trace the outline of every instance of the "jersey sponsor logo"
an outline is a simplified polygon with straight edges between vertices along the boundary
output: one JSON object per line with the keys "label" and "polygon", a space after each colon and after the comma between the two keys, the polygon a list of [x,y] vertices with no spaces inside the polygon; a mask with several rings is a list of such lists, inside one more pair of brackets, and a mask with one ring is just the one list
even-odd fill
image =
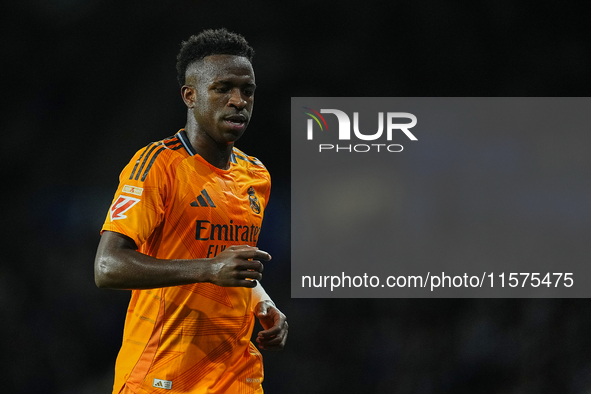
{"label": "jersey sponsor logo", "polygon": [[159,379],[154,379],[153,382],[153,387],[160,388],[168,390],[171,390],[172,388],[172,381],[163,380]]}
{"label": "jersey sponsor logo", "polygon": [[220,224],[212,223],[207,220],[196,220],[196,240],[201,241],[231,241],[252,242],[256,243],[260,230],[260,226],[250,225],[241,225],[235,224],[231,219],[229,224]]}
{"label": "jersey sponsor logo", "polygon": [[139,202],[142,200],[132,197],[120,195],[111,207],[109,212],[110,214],[111,221],[128,218],[124,213],[126,212]]}
{"label": "jersey sponsor logo", "polygon": [[256,198],[254,187],[250,186],[247,192],[249,195],[250,206],[253,212],[257,213],[255,214],[260,214],[261,210],[260,204],[257,197]]}
{"label": "jersey sponsor logo", "polygon": [[249,383],[260,383],[262,382],[262,378],[246,378],[246,382]]}
{"label": "jersey sponsor logo", "polygon": [[124,185],[122,192],[123,192],[140,196],[142,195],[144,189],[140,187],[127,185]]}
{"label": "jersey sponsor logo", "polygon": [[197,196],[195,201],[191,202],[190,206],[195,207],[210,207],[215,208],[216,206],[211,198],[205,189],[201,190],[201,194]]}

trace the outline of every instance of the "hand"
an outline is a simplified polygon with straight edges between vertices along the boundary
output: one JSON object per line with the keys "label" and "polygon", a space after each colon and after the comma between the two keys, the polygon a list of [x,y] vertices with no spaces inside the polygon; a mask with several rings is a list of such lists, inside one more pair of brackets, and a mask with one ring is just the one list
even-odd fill
{"label": "hand", "polygon": [[258,302],[254,311],[256,316],[259,320],[264,330],[259,332],[256,340],[260,349],[264,350],[277,351],[282,350],[285,345],[288,333],[288,325],[286,316],[278,309],[276,307],[273,302],[269,300]]}
{"label": "hand", "polygon": [[207,263],[208,272],[207,276],[209,282],[220,286],[231,287],[255,287],[262,278],[263,265],[259,260],[269,261],[271,257],[268,253],[248,245],[234,245],[227,248]]}

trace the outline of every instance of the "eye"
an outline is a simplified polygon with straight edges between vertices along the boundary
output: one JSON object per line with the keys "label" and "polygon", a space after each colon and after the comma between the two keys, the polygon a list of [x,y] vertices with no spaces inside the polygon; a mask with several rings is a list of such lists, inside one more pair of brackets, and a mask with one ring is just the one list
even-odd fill
{"label": "eye", "polygon": [[225,93],[229,92],[230,89],[227,87],[218,87],[214,89],[215,92],[220,93]]}

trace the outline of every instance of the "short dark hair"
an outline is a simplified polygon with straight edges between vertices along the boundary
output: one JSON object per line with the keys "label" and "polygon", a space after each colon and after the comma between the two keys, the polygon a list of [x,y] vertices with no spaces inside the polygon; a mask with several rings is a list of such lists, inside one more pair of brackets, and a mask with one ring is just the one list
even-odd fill
{"label": "short dark hair", "polygon": [[178,72],[177,76],[178,82],[182,87],[185,83],[185,74],[188,67],[194,62],[211,55],[218,55],[225,54],[245,57],[251,62],[254,55],[254,50],[242,35],[231,32],[224,28],[214,30],[210,29],[205,30],[199,34],[191,36],[188,40],[181,43],[181,48],[177,58],[177,62],[176,67]]}

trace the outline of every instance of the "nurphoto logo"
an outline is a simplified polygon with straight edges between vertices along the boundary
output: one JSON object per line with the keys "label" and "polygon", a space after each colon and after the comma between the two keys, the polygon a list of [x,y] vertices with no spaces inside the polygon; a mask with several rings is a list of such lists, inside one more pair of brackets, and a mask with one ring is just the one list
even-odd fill
{"label": "nurphoto logo", "polygon": [[[386,141],[392,141],[393,137],[397,132],[401,132],[412,141],[418,140],[413,133],[409,130],[417,124],[417,119],[415,115],[405,112],[387,112],[384,116],[384,112],[378,112],[378,131],[371,133],[361,133],[359,126],[359,112],[353,112],[353,129],[354,139],[365,141],[376,141],[382,137],[385,129],[386,133]],[[352,138],[350,117],[343,111],[336,109],[321,109],[318,111],[308,107],[302,107],[308,111],[303,112],[310,117],[307,121],[307,140],[314,140],[314,129],[316,124],[321,132],[330,132],[325,117],[321,114],[331,114],[335,115],[338,122],[338,141],[350,141]],[[321,143],[319,146],[319,152],[328,151],[339,152],[341,151],[363,153],[371,151],[384,152],[402,152],[403,146],[399,144],[373,143],[369,144],[364,143],[360,144],[331,144]],[[410,120],[410,123],[400,123],[400,120]]]}

